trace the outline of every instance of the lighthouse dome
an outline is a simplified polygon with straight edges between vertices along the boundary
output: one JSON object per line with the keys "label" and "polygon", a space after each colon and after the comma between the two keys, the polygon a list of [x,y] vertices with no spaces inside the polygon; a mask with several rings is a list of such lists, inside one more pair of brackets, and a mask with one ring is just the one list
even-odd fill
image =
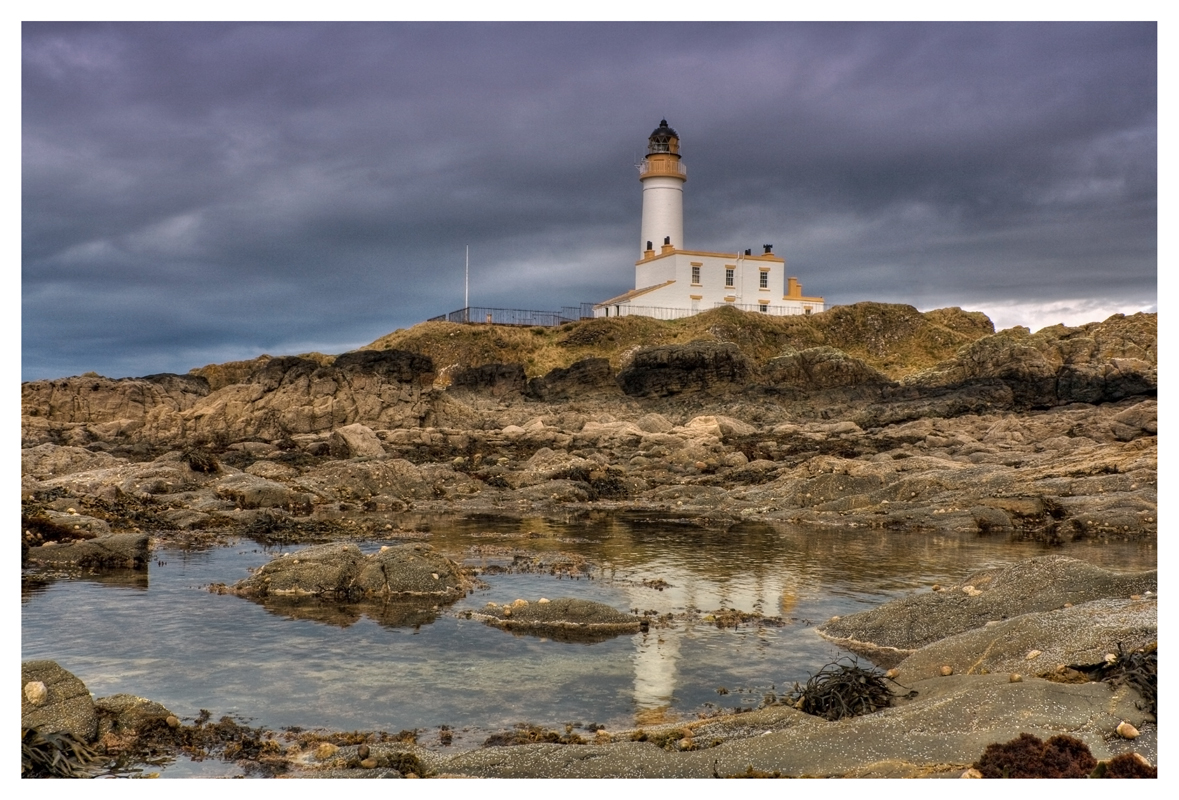
{"label": "lighthouse dome", "polygon": [[678,154],[678,135],[675,130],[670,127],[664,118],[652,133],[649,138],[648,154],[663,153]]}

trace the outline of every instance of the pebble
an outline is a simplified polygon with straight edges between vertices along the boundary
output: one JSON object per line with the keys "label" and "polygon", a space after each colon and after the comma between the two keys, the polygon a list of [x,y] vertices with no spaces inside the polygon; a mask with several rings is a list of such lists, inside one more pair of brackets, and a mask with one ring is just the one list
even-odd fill
{"label": "pebble", "polygon": [[357,755],[359,759],[363,760],[368,759],[370,755],[370,749],[367,744],[361,744],[358,748]]}
{"label": "pebble", "polygon": [[884,676],[887,679],[894,680],[898,677],[900,673],[897,668],[892,668],[887,671]]}
{"label": "pebble", "polygon": [[1034,649],[1029,651],[1025,657],[1025,660],[1032,660],[1038,657],[1042,654],[1042,650]]}
{"label": "pebble", "polygon": [[538,604],[547,604],[551,602],[548,598],[543,598],[543,597],[538,600]]}
{"label": "pebble", "polygon": [[1117,661],[1117,655],[1113,653],[1106,653],[1103,660],[1107,663],[1113,663]]}
{"label": "pebble", "polygon": [[931,590],[935,592],[939,592],[941,591],[943,587],[939,584],[934,584],[932,585]]}
{"label": "pebble", "polygon": [[510,605],[514,608],[519,608],[528,606],[528,601],[523,599],[518,598]]}
{"label": "pebble", "polygon": [[168,726],[169,727],[174,729],[179,727],[181,723],[180,722],[179,718],[173,715],[170,715],[166,717],[165,721]]}
{"label": "pebble", "polygon": [[1117,726],[1116,731],[1118,735],[1125,739],[1132,739],[1137,738],[1140,734],[1137,728],[1124,720]]}
{"label": "pebble", "polygon": [[315,757],[319,760],[325,760],[335,755],[339,748],[334,744],[328,742],[324,742],[317,747],[315,753]]}
{"label": "pebble", "polygon": [[963,587],[962,590],[964,593],[971,597],[975,597],[982,594],[981,590],[979,590],[973,586],[969,585]]}
{"label": "pebble", "polygon": [[47,689],[44,683],[40,681],[30,681],[24,687],[24,694],[27,701],[31,704],[36,705],[42,703],[45,699],[47,695]]}
{"label": "pebble", "polygon": [[1131,754],[1141,763],[1145,766],[1149,767],[1152,766],[1149,760],[1139,753],[1135,752]]}
{"label": "pebble", "polygon": [[953,674],[953,667],[948,665],[941,666],[940,672],[942,676],[949,676]]}
{"label": "pebble", "polygon": [[960,777],[963,779],[981,779],[984,777],[978,769],[971,768],[964,771]]}
{"label": "pebble", "polygon": [[370,757],[360,761],[360,767],[364,769],[375,769],[378,765],[378,761],[374,758]]}
{"label": "pebble", "polygon": [[76,515],[78,514],[77,510],[71,507],[67,509],[67,513],[72,515]]}
{"label": "pebble", "polygon": [[1011,673],[1009,677],[1009,682],[1014,683],[1023,681],[1023,676],[1018,673]]}
{"label": "pebble", "polygon": [[431,573],[431,576],[433,580],[438,580],[439,578],[439,574],[437,573]]}

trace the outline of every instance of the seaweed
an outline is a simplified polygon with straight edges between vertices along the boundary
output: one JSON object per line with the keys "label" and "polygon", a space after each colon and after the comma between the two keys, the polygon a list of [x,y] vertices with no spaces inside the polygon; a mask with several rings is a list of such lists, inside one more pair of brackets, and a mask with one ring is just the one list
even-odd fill
{"label": "seaweed", "polygon": [[833,721],[847,717],[863,715],[889,707],[894,696],[886,681],[884,673],[874,668],[863,669],[854,657],[844,657],[825,665],[802,686],[796,682],[787,702],[806,713]]}
{"label": "seaweed", "polygon": [[1045,742],[1030,733],[1023,733],[1018,737],[1005,743],[993,743],[987,746],[982,756],[972,766],[986,778],[1087,778],[1099,764],[1085,743],[1078,739],[1064,735],[1054,735]]}
{"label": "seaweed", "polygon": [[93,749],[67,732],[41,732],[34,728],[22,728],[21,741],[21,778],[91,778],[96,773],[92,765],[101,758]]}

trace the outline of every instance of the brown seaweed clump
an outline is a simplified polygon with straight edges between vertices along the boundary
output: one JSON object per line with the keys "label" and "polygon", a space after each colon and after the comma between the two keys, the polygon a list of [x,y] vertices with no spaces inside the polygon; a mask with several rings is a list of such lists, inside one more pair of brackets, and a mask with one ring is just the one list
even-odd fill
{"label": "brown seaweed clump", "polygon": [[1105,778],[1149,778],[1154,779],[1158,777],[1157,768],[1152,766],[1136,753],[1125,753],[1115,757],[1109,761],[1104,763],[1104,771],[1098,776]]}
{"label": "brown seaweed clump", "polygon": [[1055,735],[1045,742],[1031,734],[1023,733],[1017,738],[1005,743],[993,743],[987,746],[982,756],[973,766],[985,778],[1087,778],[1094,770],[1098,763],[1085,743],[1078,739],[1064,735]]}
{"label": "brown seaweed clump", "polygon": [[808,680],[804,686],[795,683],[793,692],[789,696],[789,702],[803,712],[833,721],[847,717],[863,715],[889,707],[893,696],[883,673],[874,668],[866,669],[861,667],[855,658],[837,660],[826,665]]}

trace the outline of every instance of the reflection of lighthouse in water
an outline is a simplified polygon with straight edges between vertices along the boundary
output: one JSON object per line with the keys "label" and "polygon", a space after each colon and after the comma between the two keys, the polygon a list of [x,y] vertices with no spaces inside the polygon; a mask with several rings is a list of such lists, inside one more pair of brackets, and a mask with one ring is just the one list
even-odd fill
{"label": "reflection of lighthouse in water", "polygon": [[[799,590],[798,576],[785,571],[774,576],[745,574],[730,580],[709,580],[697,573],[673,566],[654,562],[643,566],[644,573],[658,576],[671,585],[655,598],[652,590],[637,586],[631,587],[627,592],[629,607],[644,610],[657,601],[660,612],[693,608],[705,613],[724,607],[771,616],[789,616],[798,600]],[[634,705],[638,713],[668,708],[673,704],[679,676],[679,666],[685,644],[693,640],[718,633],[710,622],[696,622],[665,628],[654,626],[645,634],[635,637],[636,647],[631,657],[634,669]]]}

